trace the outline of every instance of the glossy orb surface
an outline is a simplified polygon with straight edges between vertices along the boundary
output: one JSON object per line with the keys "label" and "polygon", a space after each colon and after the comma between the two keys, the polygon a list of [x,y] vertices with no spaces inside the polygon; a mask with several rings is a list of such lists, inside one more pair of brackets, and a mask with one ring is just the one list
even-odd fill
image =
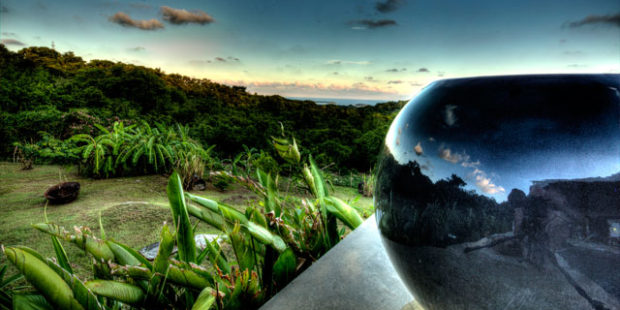
{"label": "glossy orb surface", "polygon": [[620,309],[620,74],[599,75],[541,75],[468,78],[437,81],[427,87],[401,110],[389,129],[378,166],[375,194],[376,217],[385,247],[397,271],[417,300],[428,309]]}

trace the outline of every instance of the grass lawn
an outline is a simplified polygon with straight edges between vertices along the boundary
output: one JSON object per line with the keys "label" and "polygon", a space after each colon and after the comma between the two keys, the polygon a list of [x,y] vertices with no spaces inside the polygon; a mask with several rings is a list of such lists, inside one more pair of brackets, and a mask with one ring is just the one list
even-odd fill
{"label": "grass lawn", "polygon": [[[38,251],[46,257],[54,256],[51,240],[49,236],[34,229],[29,225],[44,222],[45,190],[61,181],[78,181],[81,185],[80,193],[77,200],[65,205],[51,205],[46,209],[49,221],[62,226],[71,231],[73,226],[88,226],[98,237],[99,233],[98,217],[99,213],[107,236],[137,249],[157,241],[163,221],[172,222],[166,194],[167,176],[155,175],[95,180],[79,176],[75,168],[50,165],[37,165],[31,170],[20,170],[19,164],[0,162],[0,245],[25,245]],[[253,193],[234,184],[228,191],[221,192],[209,186],[206,191],[197,191],[193,193],[242,209],[257,198]],[[360,197],[356,189],[336,186],[334,195],[366,211],[366,216],[370,215],[372,208],[372,198]],[[87,274],[88,258],[83,252],[67,242],[62,242],[77,274]],[[197,227],[197,233],[215,233],[218,231],[201,222]],[[0,255],[0,264],[7,262],[5,257]]]}

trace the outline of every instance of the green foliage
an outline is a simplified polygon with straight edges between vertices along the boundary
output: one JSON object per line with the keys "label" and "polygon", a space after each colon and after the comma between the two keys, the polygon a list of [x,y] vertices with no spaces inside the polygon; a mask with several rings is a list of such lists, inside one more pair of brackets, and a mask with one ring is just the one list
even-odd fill
{"label": "green foliage", "polygon": [[[43,223],[32,225],[38,230],[52,236],[56,259],[46,259],[34,250],[24,247],[7,247],[3,252],[40,295],[24,295],[0,294],[0,302],[7,305],[13,301],[30,308],[97,309],[112,309],[120,307],[145,309],[166,308],[209,309],[215,307],[227,309],[240,309],[257,308],[282,288],[311,263],[337,243],[343,232],[328,226],[337,219],[354,230],[362,221],[356,210],[337,198],[330,196],[320,171],[311,158],[306,161],[292,157],[288,164],[299,165],[296,178],[304,183],[312,197],[291,200],[288,194],[279,193],[278,178],[257,169],[257,180],[225,172],[219,173],[222,179],[241,183],[258,194],[262,201],[249,205],[243,213],[223,203],[184,192],[181,177],[174,172],[168,181],[167,192],[174,221],[174,230],[165,224],[161,231],[160,246],[156,257],[152,263],[131,248],[117,241],[106,239],[102,228],[102,239],[97,238],[87,227],[74,228],[72,233],[53,223]],[[93,258],[93,278],[85,281],[74,275],[61,241],[72,243]],[[190,220],[190,215],[218,229],[223,237],[218,241],[208,242],[205,251],[196,251],[194,240],[194,226]],[[233,257],[225,255],[224,246],[232,250]],[[175,242],[178,248],[176,257],[171,253]],[[204,261],[213,266],[208,268],[197,265]],[[113,142],[111,131],[105,134]],[[113,149],[110,143],[99,142]]]}
{"label": "green foliage", "polygon": [[[338,172],[353,169],[364,172],[374,164],[389,124],[404,102],[394,102],[362,107],[318,105],[310,101],[295,101],[276,96],[264,96],[249,94],[244,87],[227,86],[204,79],[198,79],[176,74],[165,74],[159,70],[102,60],[92,60],[87,63],[70,52],[62,53],[43,47],[29,47],[13,53],[0,44],[0,156],[9,158],[13,150],[13,142],[34,141],[40,138],[38,132],[43,130],[60,141],[78,133],[95,137],[101,133],[95,124],[110,128],[114,122],[130,120],[138,124],[145,120],[148,124],[160,123],[169,126],[176,123],[186,124],[191,136],[203,145],[218,145],[213,151],[223,158],[231,158],[247,149],[267,149],[272,142],[271,137],[279,135],[279,128],[272,126],[280,121],[286,128],[294,128],[292,134],[307,147],[306,154],[312,153],[321,168],[328,165]],[[160,140],[134,149],[131,156],[136,156],[140,171],[164,171],[174,166],[174,162],[163,163],[159,151],[164,154]],[[273,163],[264,155],[261,170],[274,173]],[[106,176],[105,169],[98,172]],[[134,157],[127,157],[130,164]]]}
{"label": "green foliage", "polygon": [[13,299],[13,292],[7,288],[8,286],[15,282],[23,277],[23,274],[18,274],[8,277],[6,277],[8,266],[5,264],[1,264],[0,267],[0,309],[5,310],[12,309]]}
{"label": "green foliage", "polygon": [[167,172],[174,168],[181,174],[183,182],[185,188],[192,188],[194,177],[202,177],[206,163],[211,163],[210,153],[211,148],[204,150],[201,145],[188,136],[188,127],[177,126],[167,127],[160,124],[153,128],[147,122],[142,122],[139,126],[133,125],[125,127],[123,122],[115,122],[110,130],[95,123],[101,134],[95,136],[84,134],[73,135],[69,140],[78,144],[77,149],[81,155],[86,173],[95,177],[107,177],[125,175],[163,172]]}

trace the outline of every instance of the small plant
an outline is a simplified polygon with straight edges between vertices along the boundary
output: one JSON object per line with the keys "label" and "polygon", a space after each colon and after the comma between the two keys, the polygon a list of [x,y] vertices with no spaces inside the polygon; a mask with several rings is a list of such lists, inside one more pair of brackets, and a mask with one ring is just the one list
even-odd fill
{"label": "small plant", "polygon": [[218,190],[223,192],[227,190],[231,185],[231,181],[227,178],[220,176],[222,175],[217,175],[214,177],[214,181],[213,184]]}
{"label": "small plant", "polygon": [[358,191],[364,196],[367,197],[372,197],[374,192],[375,184],[376,181],[375,174],[372,169],[371,170],[368,175],[364,174],[362,177],[362,181],[359,185]]}
{"label": "small plant", "polygon": [[17,142],[14,143],[13,162],[19,162],[22,170],[29,170],[33,168],[33,164],[39,149],[38,145],[32,142],[29,143],[25,142],[23,143]]}

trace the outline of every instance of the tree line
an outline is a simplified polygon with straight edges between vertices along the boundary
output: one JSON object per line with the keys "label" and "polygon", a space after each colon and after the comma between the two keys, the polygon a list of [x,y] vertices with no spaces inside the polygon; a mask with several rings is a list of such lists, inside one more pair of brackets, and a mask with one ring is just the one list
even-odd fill
{"label": "tree line", "polygon": [[328,105],[318,105],[312,101],[289,100],[280,96],[266,96],[248,93],[243,86],[229,86],[202,79],[175,74],[169,74],[157,69],[104,60],[85,61],[71,52],[62,53],[46,47],[28,47],[13,53],[0,43],[0,157],[11,158],[14,143],[37,141],[44,135],[50,135],[58,139],[65,139],[77,134],[96,134],[99,126],[110,127],[115,122],[122,121],[127,124],[140,123],[182,124],[188,126],[190,135],[204,145],[215,145],[214,152],[222,158],[230,158],[247,148],[271,150],[271,137],[280,135],[281,125],[304,146],[302,153],[313,153],[318,164],[339,171],[353,170],[366,171],[373,166],[390,123],[404,102],[390,102],[360,107]]}

